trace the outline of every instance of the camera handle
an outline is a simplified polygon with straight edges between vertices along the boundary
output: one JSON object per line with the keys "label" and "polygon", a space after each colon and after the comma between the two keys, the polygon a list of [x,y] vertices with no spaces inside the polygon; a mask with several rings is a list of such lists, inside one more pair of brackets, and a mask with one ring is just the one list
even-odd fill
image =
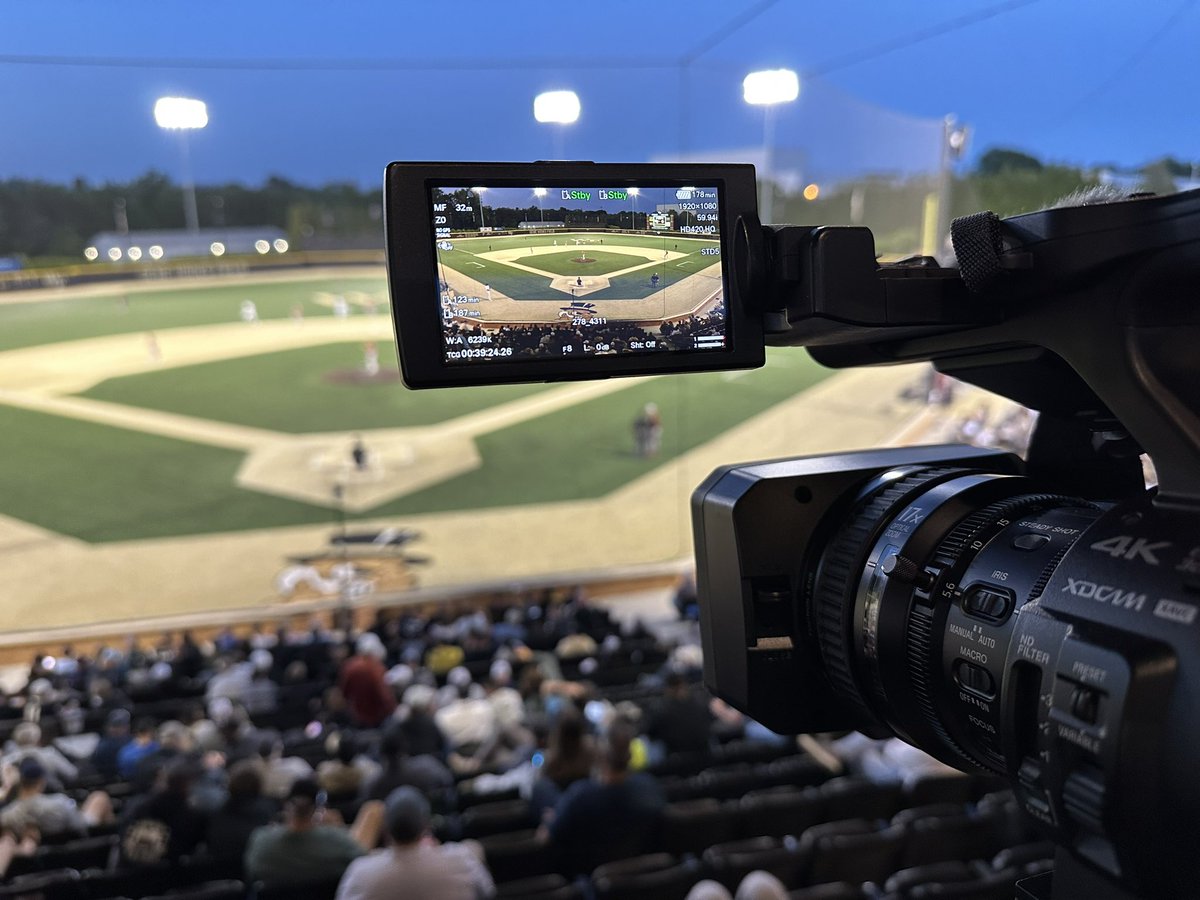
{"label": "camera handle", "polygon": [[735,295],[748,312],[762,316],[769,346],[804,345],[819,363],[836,368],[932,361],[938,369],[1040,411],[1042,421],[1035,434],[1030,467],[1093,496],[1126,497],[1143,490],[1137,456],[1144,449],[1154,460],[1160,485],[1154,503],[1164,509],[1200,510],[1200,306],[1195,292],[1200,276],[1200,190],[1189,193],[1092,207],[1054,209],[993,223],[1003,228],[999,246],[992,228],[977,243],[995,252],[994,265],[972,264],[971,285],[959,273],[925,257],[880,266],[870,230],[860,227],[764,226],[750,213],[738,220],[733,247]]}

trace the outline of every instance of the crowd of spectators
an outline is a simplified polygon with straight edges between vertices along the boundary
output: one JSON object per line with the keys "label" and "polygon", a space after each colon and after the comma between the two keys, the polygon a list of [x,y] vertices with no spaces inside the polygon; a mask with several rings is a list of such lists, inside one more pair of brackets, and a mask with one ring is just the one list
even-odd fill
{"label": "crowd of spectators", "polygon": [[[671,654],[641,626],[622,631],[606,612],[574,593],[421,616],[399,609],[381,611],[370,628],[357,631],[346,614],[329,626],[316,621],[196,640],[190,633],[83,654],[66,647],[56,656],[37,655],[26,687],[0,703],[0,732],[10,734],[3,758],[0,865],[10,866],[47,844],[91,834],[117,834],[115,865],[134,868],[178,863],[199,854],[237,862],[242,877],[267,884],[326,884],[344,875],[341,897],[380,897],[382,884],[402,870],[430,888],[410,896],[487,896],[492,884],[477,847],[432,841],[433,825],[453,813],[463,784],[480,793],[518,791],[563,872],[585,874],[602,862],[637,853],[665,802],[645,764],[672,752],[699,752],[712,745],[722,724],[698,689],[698,648],[688,645]],[[635,670],[666,689],[660,704],[615,703],[601,696],[591,674]],[[435,889],[442,874],[457,886],[454,890]]]}
{"label": "crowd of spectators", "polygon": [[574,324],[566,320],[556,323],[511,325],[485,329],[478,325],[449,324],[445,332],[449,335],[468,337],[490,336],[489,348],[512,349],[514,357],[552,356],[561,358],[567,345],[578,351],[585,342],[591,346],[608,345],[612,352],[626,352],[633,349],[632,342],[644,342],[650,339],[665,341],[672,349],[693,349],[693,337],[701,335],[723,335],[725,331],[725,318],[722,311],[716,309],[706,315],[688,317],[674,322],[665,322],[656,328],[647,328],[632,322],[610,321],[600,324]]}
{"label": "crowd of spectators", "polygon": [[[585,879],[601,866],[656,848],[669,792],[655,772],[680,759],[711,765],[725,742],[774,747],[772,754],[798,753],[795,741],[777,737],[709,696],[699,685],[701,658],[691,624],[671,625],[680,640],[664,643],[639,624],[623,627],[576,591],[417,614],[403,608],[381,609],[369,628],[355,628],[349,614],[238,634],[228,629],[201,641],[186,633],[157,641],[35,658],[26,687],[0,701],[0,734],[10,736],[0,763],[0,868],[19,874],[27,862],[86,836],[110,836],[109,872],[135,874],[120,896],[147,896],[171,873],[198,871],[309,897],[392,898],[399,882],[410,899],[491,897],[495,887],[483,847],[470,838],[499,833],[468,828],[474,808],[505,807],[513,828],[527,827],[555,873]],[[894,781],[910,763],[848,738],[843,758],[862,760],[858,770]]]}
{"label": "crowd of spectators", "polygon": [[695,315],[673,322],[664,322],[661,327],[661,336],[675,349],[693,349],[693,337],[725,335],[726,319],[723,308],[718,307],[703,315]]}

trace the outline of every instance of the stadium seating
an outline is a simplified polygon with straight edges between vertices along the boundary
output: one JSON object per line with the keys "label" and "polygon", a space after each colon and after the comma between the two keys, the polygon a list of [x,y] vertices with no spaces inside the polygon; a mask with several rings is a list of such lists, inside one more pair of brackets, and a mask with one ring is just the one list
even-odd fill
{"label": "stadium seating", "polygon": [[608,864],[600,867],[593,873],[591,881],[597,900],[683,900],[690,889],[700,879],[702,872],[700,865],[694,860],[680,861],[668,854],[656,854]]}
{"label": "stadium seating", "polygon": [[800,847],[808,861],[807,880],[811,883],[842,881],[873,882],[882,883],[891,874],[899,868],[907,837],[903,826],[889,826],[883,829],[877,829],[875,822],[863,819],[827,823],[811,827],[801,837]]}
{"label": "stadium seating", "polygon": [[583,887],[575,883],[568,883],[562,876],[552,874],[497,884],[497,900],[584,900],[585,896]]}
{"label": "stadium seating", "polygon": [[[647,854],[598,867],[583,884],[569,881],[557,870],[552,848],[537,831],[540,819],[514,782],[494,778],[500,769],[461,771],[447,804],[438,807],[436,834],[445,840],[478,839],[500,897],[536,900],[579,900],[590,891],[598,900],[681,899],[700,878],[713,878],[732,890],[750,871],[761,870],[779,877],[794,898],[834,900],[887,894],[890,900],[920,897],[989,897],[1010,886],[1019,874],[1042,871],[1053,848],[1031,843],[1010,791],[997,789],[996,779],[961,776],[924,776],[904,786],[833,773],[790,741],[752,741],[714,729],[711,750],[665,755],[649,767],[668,797],[657,842],[645,845]],[[48,841],[31,856],[16,859],[0,889],[0,900],[37,894],[44,900],[97,900],[122,897],[161,900],[233,900],[247,893],[241,859],[213,859],[202,849],[171,865],[152,865],[133,870],[113,869],[117,826],[104,826],[86,837]],[[598,667],[588,675],[587,696],[632,705],[646,717],[663,701],[658,673],[667,655],[651,640],[639,638],[597,654]],[[334,680],[336,667],[325,668],[321,679],[281,685],[277,710],[253,717],[254,728],[281,736],[285,752],[317,766],[330,757],[329,735],[347,725],[326,722],[318,735],[298,730],[324,711],[319,700]],[[184,720],[205,688],[201,680],[138,686],[133,714]],[[77,803],[94,790],[106,791],[118,809],[136,795],[130,782],[86,775],[69,787]],[[258,900],[321,900],[335,895],[336,882],[257,890]],[[301,658],[316,659],[311,647],[279,645],[275,652],[275,668]],[[357,792],[328,798],[348,821],[360,806]],[[363,728],[354,735],[368,754],[379,745],[380,731]],[[487,677],[493,659],[489,655],[464,660],[476,677]],[[591,628],[601,641],[613,631],[601,619]],[[565,669],[582,679],[584,666],[565,660]],[[551,633],[544,641],[551,654],[558,639]],[[103,727],[104,717],[92,717],[93,727]],[[0,716],[0,732],[11,721]]]}
{"label": "stadium seating", "polygon": [[785,885],[799,884],[805,864],[805,860],[795,841],[790,839],[782,840],[772,837],[756,837],[709,847],[703,854],[703,860],[712,877],[733,891],[745,876],[753,871],[760,870],[774,875]]}
{"label": "stadium seating", "polygon": [[0,886],[0,897],[4,900],[15,900],[34,897],[44,900],[84,900],[88,897],[79,870],[71,868],[27,874],[15,877],[7,884]]}
{"label": "stadium seating", "polygon": [[546,843],[534,829],[488,835],[479,840],[484,850],[487,865],[495,880],[500,883],[532,876],[540,876],[552,871],[553,863]]}
{"label": "stadium seating", "polygon": [[711,846],[735,838],[739,833],[742,816],[737,802],[721,802],[711,797],[669,804],[664,811],[662,829],[663,849],[672,854],[698,853]]}
{"label": "stadium seating", "polygon": [[820,794],[812,789],[801,789],[782,786],[748,792],[740,801],[745,822],[752,823],[752,829],[759,834],[780,837],[787,835],[799,835],[810,827],[824,821],[825,802]]}

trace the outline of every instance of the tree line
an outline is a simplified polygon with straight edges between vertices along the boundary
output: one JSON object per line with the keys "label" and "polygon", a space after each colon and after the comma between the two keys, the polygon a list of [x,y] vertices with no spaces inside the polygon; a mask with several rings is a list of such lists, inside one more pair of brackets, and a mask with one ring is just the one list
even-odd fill
{"label": "tree line", "polygon": [[[103,231],[183,228],[184,218],[180,186],[160,172],[152,171],[131,182],[94,184],[78,178],[69,185],[22,179],[0,180],[0,256],[20,256],[30,261],[78,261],[92,236]],[[197,186],[197,203],[201,227],[272,226],[283,228],[296,249],[383,247],[380,191],[342,182],[313,188],[273,176],[258,186],[230,184]],[[936,175],[905,178],[867,176],[823,189],[818,199],[809,202],[796,193],[778,192],[775,208],[779,221],[830,224],[866,224],[874,230],[880,252],[909,252],[921,243],[919,232],[924,201],[938,187]],[[972,168],[952,176],[949,187],[951,217],[987,208],[1003,216],[1038,209],[1079,188],[1097,183],[1104,168],[1045,162],[1019,150],[995,147],[981,155]],[[1160,192],[1172,190],[1178,179],[1194,178],[1200,166],[1166,157],[1141,168],[1137,174],[1145,189]],[[492,227],[513,227],[520,218],[567,215],[567,211],[531,208],[503,213],[514,221],[487,221]]]}
{"label": "tree line", "polygon": [[[78,178],[71,185],[20,179],[0,180],[0,256],[23,257],[31,261],[53,259],[78,261],[93,235],[104,231],[173,229],[185,227],[181,187],[162,173],[152,171],[128,183],[93,184]],[[313,189],[273,176],[256,188],[236,183],[196,186],[197,204],[201,228],[269,225],[285,229],[296,248],[351,247],[383,247],[381,192],[338,182]]]}

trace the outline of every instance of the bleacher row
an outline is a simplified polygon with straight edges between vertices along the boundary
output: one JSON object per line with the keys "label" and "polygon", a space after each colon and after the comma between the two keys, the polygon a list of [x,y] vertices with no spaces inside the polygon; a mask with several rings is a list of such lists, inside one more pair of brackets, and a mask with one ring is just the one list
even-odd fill
{"label": "bleacher row", "polygon": [[[461,778],[451,805],[439,809],[435,834],[442,840],[478,839],[501,897],[533,900],[683,898],[700,879],[711,878],[733,890],[748,871],[764,870],[778,877],[796,898],[1011,898],[1016,877],[1045,869],[1053,848],[1033,841],[1001,781],[978,777],[926,777],[904,787],[835,774],[792,744],[733,740],[703,755],[671,755],[650,769],[659,779],[668,800],[657,841],[640,856],[603,865],[584,881],[568,881],[556,868],[528,803],[514,789],[499,793],[477,790],[471,779]],[[39,847],[31,857],[16,857],[0,890],[0,899],[97,900],[170,897],[174,900],[240,900],[253,893],[261,900],[320,900],[334,896],[336,884],[262,890],[246,884],[240,859],[214,859],[201,852],[176,863],[115,869],[117,831],[97,828],[87,837]],[[599,655],[585,674],[578,660],[562,660],[564,677],[590,681],[600,699],[649,707],[661,696],[661,688],[641,681],[659,671],[668,654],[651,640],[637,639]],[[287,756],[299,756],[314,766],[327,758],[325,737],[304,734],[327,680],[281,685],[277,711],[254,717],[255,727],[280,731]],[[132,696],[137,716],[176,720],[203,695],[203,683],[176,682],[169,690],[153,685]],[[107,791],[118,814],[132,791],[129,783],[85,777],[67,791],[80,802],[92,789]],[[348,822],[358,809],[358,797],[329,797]],[[464,663],[478,677],[487,672],[487,660]],[[96,731],[103,720],[90,713],[84,728]],[[277,652],[277,668],[290,662],[282,646]],[[2,720],[0,738],[16,721]]]}
{"label": "bleacher row", "polygon": [[[698,880],[711,877],[733,891],[744,876],[757,869],[772,873],[799,898],[905,898],[950,897],[1011,900],[1015,879],[1047,869],[1054,847],[1035,841],[1019,818],[1012,795],[987,778],[933,777],[917,781],[907,790],[854,777],[837,777],[804,787],[772,783],[791,775],[817,783],[822,769],[806,755],[794,755],[767,764],[720,767],[674,782],[701,791],[706,784],[717,795],[675,800],[666,808],[657,852],[599,867],[591,876],[590,889],[597,900],[681,900]],[[499,897],[562,900],[587,897],[584,889],[553,872],[550,857],[532,829],[482,834],[480,828],[500,827],[504,803],[475,808],[465,827],[479,838],[499,887]],[[762,785],[733,800],[729,793],[753,771],[760,772]],[[513,805],[509,826],[519,824],[519,811]]]}

